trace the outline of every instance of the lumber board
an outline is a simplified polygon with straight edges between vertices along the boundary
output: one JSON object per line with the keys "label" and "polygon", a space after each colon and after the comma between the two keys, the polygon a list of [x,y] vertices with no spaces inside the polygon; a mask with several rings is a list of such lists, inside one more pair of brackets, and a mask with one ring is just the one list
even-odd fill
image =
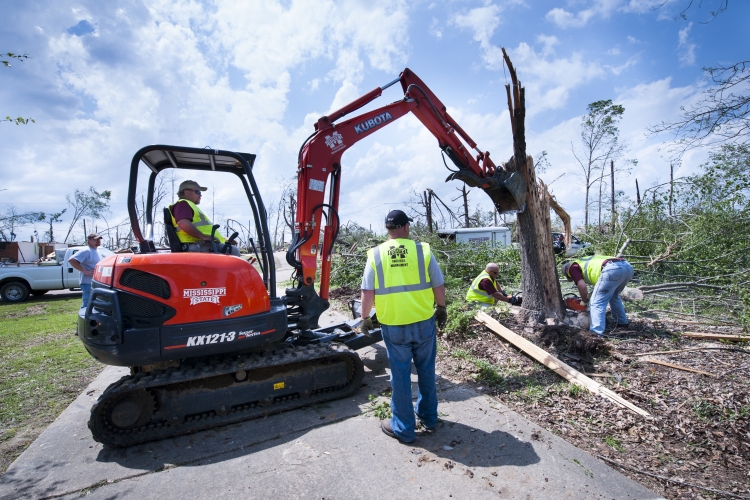
{"label": "lumber board", "polygon": [[697,332],[683,332],[680,336],[694,339],[715,340],[740,341],[750,341],[750,335],[728,334],[716,334]]}
{"label": "lumber board", "polygon": [[612,401],[619,406],[626,408],[642,416],[651,416],[648,412],[638,407],[611,390],[571,367],[541,348],[502,325],[496,320],[482,311],[478,311],[475,318],[499,337],[509,342],[568,381],[585,388],[590,392],[601,396]]}
{"label": "lumber board", "polygon": [[691,348],[688,348],[676,350],[660,351],[652,351],[641,353],[636,353],[630,355],[636,357],[650,355],[655,355],[672,354],[693,351],[711,349],[704,347],[695,347]]}
{"label": "lumber board", "polygon": [[650,363],[660,365],[680,370],[699,374],[704,375],[709,377],[713,377],[712,374],[704,371],[698,370],[683,366],[661,361],[651,359],[647,359],[643,361]]}

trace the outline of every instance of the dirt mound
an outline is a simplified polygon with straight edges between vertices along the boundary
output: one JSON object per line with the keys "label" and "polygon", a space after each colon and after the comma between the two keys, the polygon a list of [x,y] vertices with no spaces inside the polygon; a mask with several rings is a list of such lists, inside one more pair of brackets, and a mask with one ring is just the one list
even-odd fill
{"label": "dirt mound", "polygon": [[554,326],[544,326],[538,334],[539,340],[542,345],[546,347],[553,345],[560,352],[567,352],[589,356],[596,354],[605,354],[609,352],[609,346],[604,339],[586,330],[582,330],[570,327],[566,325],[556,325]]}
{"label": "dirt mound", "polygon": [[329,295],[330,299],[338,300],[343,302],[347,302],[351,300],[360,298],[360,290],[358,290],[346,286],[330,290]]}

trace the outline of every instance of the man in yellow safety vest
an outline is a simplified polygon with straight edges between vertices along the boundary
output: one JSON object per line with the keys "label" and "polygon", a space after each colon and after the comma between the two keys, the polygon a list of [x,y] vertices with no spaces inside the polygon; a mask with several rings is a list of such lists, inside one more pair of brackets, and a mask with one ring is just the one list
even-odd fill
{"label": "man in yellow safety vest", "polygon": [[[620,295],[628,282],[633,278],[634,272],[632,267],[625,259],[601,255],[592,256],[564,262],[561,269],[563,275],[569,281],[575,282],[583,304],[588,303],[590,311],[590,330],[602,337],[606,326],[606,311],[608,303],[618,327],[627,328],[629,323]],[[589,300],[587,285],[594,287]]]}
{"label": "man in yellow safety vest", "polygon": [[473,305],[477,305],[481,307],[490,307],[494,305],[497,300],[507,302],[513,305],[520,305],[520,299],[516,297],[506,294],[501,286],[496,281],[500,271],[498,264],[494,263],[487,263],[485,270],[474,279],[466,294],[465,300]]}
{"label": "man in yellow safety vest", "polygon": [[[367,334],[373,327],[371,312],[374,303],[381,327],[391,370],[392,395],[391,400],[392,418],[381,423],[383,433],[406,443],[414,441],[416,425],[415,414],[427,432],[434,431],[438,419],[435,369],[436,351],[436,323],[442,327],[447,319],[444,278],[429,245],[409,238],[409,223],[413,221],[402,210],[392,210],[384,221],[390,240],[369,250],[362,283],[362,331]],[[411,369],[412,359],[418,375],[418,394],[416,410],[412,404]]]}
{"label": "man in yellow safety vest", "polygon": [[[212,223],[199,207],[202,195],[208,188],[200,186],[196,181],[186,180],[180,184],[177,194],[180,199],[169,208],[172,215],[172,222],[175,227],[175,231],[180,241],[188,245],[188,251],[197,252],[210,252],[214,250],[211,240]],[[215,239],[220,247],[225,243],[225,238],[217,231],[214,235]],[[232,255],[239,256],[239,251],[235,245],[230,248]]]}

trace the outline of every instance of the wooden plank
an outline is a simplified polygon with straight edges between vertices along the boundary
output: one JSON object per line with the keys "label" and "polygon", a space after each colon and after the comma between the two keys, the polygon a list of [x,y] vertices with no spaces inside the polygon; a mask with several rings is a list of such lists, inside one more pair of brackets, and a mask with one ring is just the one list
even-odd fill
{"label": "wooden plank", "polygon": [[750,341],[750,335],[724,334],[714,334],[698,332],[683,332],[681,336],[689,338],[709,340],[716,340],[739,341]]}
{"label": "wooden plank", "polygon": [[512,331],[506,328],[493,318],[482,311],[478,311],[476,315],[477,321],[481,322],[499,337],[509,342],[562,377],[570,382],[585,388],[594,394],[598,394],[612,401],[619,406],[626,408],[642,416],[651,416],[648,412],[636,406],[619,395],[566,364],[549,353]]}
{"label": "wooden plank", "polygon": [[669,354],[680,353],[699,350],[705,350],[711,348],[701,347],[695,347],[693,348],[688,348],[676,350],[662,351],[650,351],[648,352],[631,354],[631,356],[637,357],[649,355],[658,355]]}
{"label": "wooden plank", "polygon": [[643,361],[650,363],[660,365],[684,371],[691,372],[703,375],[710,377],[713,377],[713,375],[709,373],[703,371],[697,370],[679,365],[674,364],[657,360],[647,359]]}

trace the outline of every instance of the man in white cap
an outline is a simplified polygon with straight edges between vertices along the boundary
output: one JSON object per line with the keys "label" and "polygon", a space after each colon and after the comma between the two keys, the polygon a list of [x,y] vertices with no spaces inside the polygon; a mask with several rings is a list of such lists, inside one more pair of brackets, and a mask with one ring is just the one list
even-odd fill
{"label": "man in white cap", "polygon": [[[202,195],[208,188],[200,186],[196,181],[186,180],[180,184],[177,193],[179,199],[170,209],[173,224],[179,241],[188,245],[188,251],[195,252],[212,252],[211,232],[213,224],[197,205],[201,202]],[[214,237],[219,247],[223,246],[226,240],[217,230]],[[240,256],[239,249],[233,245],[230,249],[232,255]]]}
{"label": "man in white cap", "polygon": [[102,237],[96,233],[92,233],[87,236],[88,248],[75,253],[69,260],[70,266],[79,271],[79,285],[82,291],[82,303],[81,308],[86,308],[90,297],[91,292],[92,280],[97,263],[102,259],[98,252],[98,248],[101,244]]}

